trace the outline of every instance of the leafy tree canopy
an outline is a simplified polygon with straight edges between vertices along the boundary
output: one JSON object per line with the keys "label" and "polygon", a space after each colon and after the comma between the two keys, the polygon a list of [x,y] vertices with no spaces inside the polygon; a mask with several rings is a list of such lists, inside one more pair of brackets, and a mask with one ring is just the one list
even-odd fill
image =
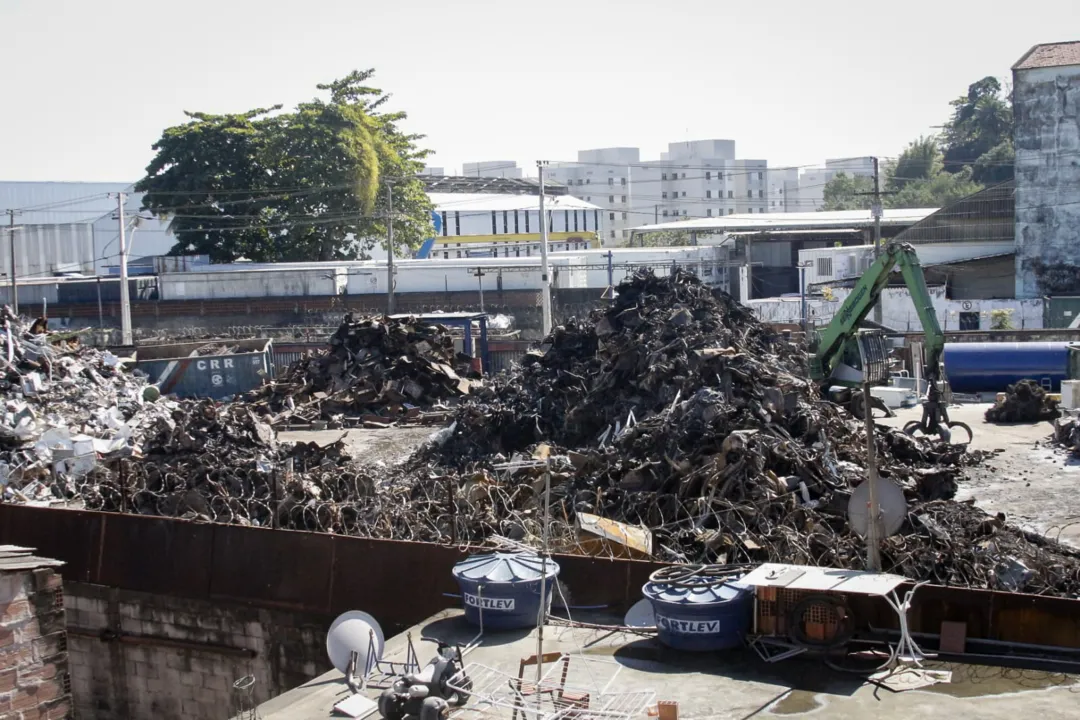
{"label": "leafy tree canopy", "polygon": [[945,124],[942,140],[945,170],[959,174],[965,166],[973,167],[973,179],[980,184],[992,184],[1012,179],[1014,152],[1012,139],[1014,126],[1012,108],[998,80],[993,77],[986,77],[969,86],[967,94],[952,101],[953,114]]}
{"label": "leafy tree canopy", "polygon": [[865,194],[873,191],[873,182],[871,178],[860,176],[850,176],[845,173],[840,172],[824,187],[824,204],[822,209],[828,211],[870,209],[873,197]]}
{"label": "leafy tree canopy", "polygon": [[173,254],[208,253],[213,261],[228,261],[243,257],[259,261],[359,259],[386,236],[387,186],[393,187],[395,246],[416,247],[431,233],[430,206],[418,173],[428,152],[415,146],[422,136],[403,133],[397,125],[406,114],[380,110],[390,96],[365,84],[375,71],[366,70],[318,87],[330,97],[299,104],[293,112],[281,112],[281,105],[228,115],[187,113],[190,122],[166,129],[153,147],[157,153],[136,189],[145,193],[143,208],[163,217],[171,217],[171,228],[177,238]]}

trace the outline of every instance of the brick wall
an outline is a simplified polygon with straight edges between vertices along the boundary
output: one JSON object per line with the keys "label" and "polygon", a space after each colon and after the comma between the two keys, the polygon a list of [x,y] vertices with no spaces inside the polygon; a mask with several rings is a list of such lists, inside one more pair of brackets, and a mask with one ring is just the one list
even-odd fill
{"label": "brick wall", "polygon": [[79,720],[97,720],[139,718],[201,720],[227,720],[234,712],[233,682],[249,675],[254,676],[253,700],[261,703],[330,669],[325,650],[325,634],[333,618],[259,609],[233,603],[215,603],[129,591],[78,582],[66,582],[72,696]]}
{"label": "brick wall", "polygon": [[68,661],[63,590],[60,576],[49,566],[34,569],[0,570],[0,720],[50,720],[73,717],[68,675]]}

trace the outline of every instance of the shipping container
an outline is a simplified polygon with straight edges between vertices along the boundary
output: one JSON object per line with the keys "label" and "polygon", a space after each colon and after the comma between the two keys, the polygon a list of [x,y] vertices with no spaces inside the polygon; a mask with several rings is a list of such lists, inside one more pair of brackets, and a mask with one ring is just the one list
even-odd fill
{"label": "shipping container", "polygon": [[[152,384],[158,386],[162,394],[174,394],[181,397],[223,399],[255,388],[274,377],[273,343],[269,338],[243,340],[207,341],[179,344],[140,346],[136,352],[135,369],[146,374]],[[223,355],[195,355],[198,350],[212,344],[225,345],[235,350]]]}

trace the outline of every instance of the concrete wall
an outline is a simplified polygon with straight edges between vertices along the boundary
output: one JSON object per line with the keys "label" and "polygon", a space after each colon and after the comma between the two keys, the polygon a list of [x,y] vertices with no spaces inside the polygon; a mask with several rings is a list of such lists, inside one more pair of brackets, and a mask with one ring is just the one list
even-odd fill
{"label": "concrete wall", "polygon": [[1053,294],[1069,294],[1080,290],[1080,65],[1015,71],[1013,95],[1016,157],[1016,298],[1033,298]]}
{"label": "concrete wall", "polygon": [[263,702],[330,669],[325,650],[325,636],[331,618],[254,608],[228,603],[213,603],[68,581],[66,585],[71,684],[75,710],[80,720],[104,720],[133,718],[221,720],[235,713],[233,682],[247,675],[254,675],[253,700]]}
{"label": "concrete wall", "polygon": [[[1044,321],[1043,299],[1025,300],[1002,299],[992,300],[951,300],[945,297],[944,286],[928,288],[939,324],[943,330],[960,330],[962,313],[978,313],[978,327],[967,328],[974,330],[988,330],[991,326],[993,311],[1005,311],[1008,315],[1008,321],[1013,329],[1042,329]],[[922,331],[922,326],[906,288],[886,288],[883,294],[883,325],[901,332]],[[801,306],[798,298],[772,298],[751,301],[750,305],[760,320],[771,323],[799,323],[801,315]],[[829,323],[851,290],[845,288],[835,290],[835,300],[828,301],[817,298],[808,300],[808,314],[811,324],[821,327]],[[968,317],[969,322],[975,319]]]}
{"label": "concrete wall", "polygon": [[0,572],[0,718],[7,720],[53,720],[72,717],[72,701],[68,685],[68,660],[63,591],[60,576],[50,566],[33,569]]}

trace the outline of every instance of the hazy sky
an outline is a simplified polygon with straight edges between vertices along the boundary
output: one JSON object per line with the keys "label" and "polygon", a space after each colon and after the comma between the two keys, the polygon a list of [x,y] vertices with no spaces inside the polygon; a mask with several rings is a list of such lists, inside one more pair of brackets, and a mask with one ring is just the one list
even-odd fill
{"label": "hazy sky", "polygon": [[408,111],[407,129],[426,134],[431,163],[455,171],[466,161],[512,159],[534,171],[535,159],[573,160],[579,148],[640,146],[644,159],[655,159],[671,140],[735,138],[739,157],[765,159],[773,166],[810,164],[831,156],[896,155],[905,143],[948,118],[948,102],[985,74],[1008,79],[1010,66],[1034,43],[1080,39],[1080,0],[1046,0],[1030,5],[945,0],[892,3],[772,1],[490,0],[183,0],[104,3],[87,0],[0,0],[0,76],[3,86],[0,117],[0,180],[134,180],[140,176],[164,127],[183,122],[182,110],[229,112],[282,103],[288,106],[315,96],[315,84],[338,78],[357,68],[376,68],[375,85],[393,93],[392,108]]}

